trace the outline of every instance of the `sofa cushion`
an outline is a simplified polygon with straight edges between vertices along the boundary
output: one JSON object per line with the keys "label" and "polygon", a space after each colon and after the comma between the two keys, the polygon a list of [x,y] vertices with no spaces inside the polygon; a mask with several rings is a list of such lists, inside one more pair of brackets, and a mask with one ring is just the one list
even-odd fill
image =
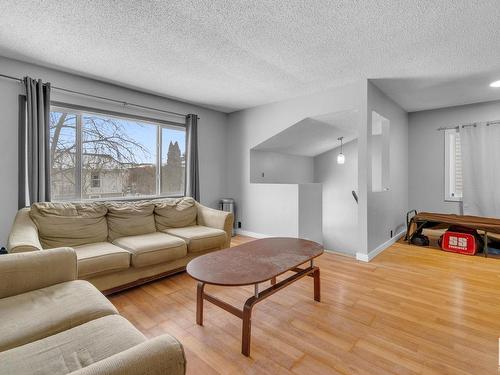
{"label": "sofa cushion", "polygon": [[192,226],[196,224],[197,213],[197,209],[194,198],[185,197],[184,198],[172,199],[167,199],[155,201],[155,215],[156,226],[159,231],[169,228],[177,228],[181,227]]}
{"label": "sofa cushion", "polygon": [[108,212],[107,218],[109,231],[108,238],[110,242],[117,238],[142,234],[151,233],[156,231],[154,215],[154,211],[155,205],[149,201],[141,201],[139,202],[107,202],[106,205]]}
{"label": "sofa cushion", "polygon": [[91,321],[55,335],[0,353],[0,373],[21,375],[26,374],[45,374],[58,375],[67,374],[90,365],[142,343],[147,339],[124,318],[118,315],[104,317]]}
{"label": "sofa cushion", "polygon": [[181,228],[172,228],[163,230],[166,233],[181,238],[187,242],[188,252],[198,252],[213,249],[223,249],[226,242],[226,235],[225,231],[218,229],[197,225]]}
{"label": "sofa cushion", "polygon": [[44,202],[42,203],[36,203],[31,206],[30,215],[38,229],[40,241],[43,248],[53,248],[67,246],[71,247],[89,243],[106,241],[108,234],[108,229],[106,219],[107,208],[103,204],[97,203],[60,203]]}
{"label": "sofa cushion", "polygon": [[130,253],[123,249],[108,242],[99,242],[95,243],[73,247],[77,255],[78,265],[78,276],[80,278],[92,275],[129,268],[130,264]]}
{"label": "sofa cushion", "polygon": [[86,281],[80,280],[75,280],[5,298],[0,299],[0,309],[1,313],[0,324],[0,352],[15,347],[46,337],[71,328],[100,317],[118,313],[115,307],[92,285]]}
{"label": "sofa cushion", "polygon": [[119,238],[113,241],[114,244],[132,253],[131,262],[134,267],[141,267],[176,260],[185,257],[187,253],[186,243],[182,239],[159,232],[155,233],[133,236]]}

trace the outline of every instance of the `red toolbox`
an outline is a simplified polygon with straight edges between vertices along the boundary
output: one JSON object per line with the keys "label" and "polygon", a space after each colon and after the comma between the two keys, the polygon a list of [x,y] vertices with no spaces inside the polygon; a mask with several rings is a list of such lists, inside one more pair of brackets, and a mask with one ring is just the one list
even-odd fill
{"label": "red toolbox", "polygon": [[466,233],[448,231],[443,234],[440,240],[440,245],[443,250],[467,255],[475,255],[478,250],[478,244],[474,235]]}

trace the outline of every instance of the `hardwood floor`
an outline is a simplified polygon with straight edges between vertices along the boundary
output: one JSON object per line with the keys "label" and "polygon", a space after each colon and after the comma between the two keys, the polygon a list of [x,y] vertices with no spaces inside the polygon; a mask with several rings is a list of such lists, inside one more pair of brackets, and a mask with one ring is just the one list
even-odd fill
{"label": "hardwood floor", "polygon": [[[321,268],[322,303],[314,302],[312,278],[305,278],[275,294],[255,307],[252,322],[252,350],[250,359],[240,354],[241,320],[209,303],[205,303],[205,326],[195,325],[196,283],[185,273],[145,285],[110,297],[121,313],[149,337],[169,333],[177,337],[184,345],[188,363],[187,374],[366,374],[470,374],[479,375],[498,374],[498,339],[500,335],[500,260],[458,255],[397,243],[367,264],[342,255],[325,254],[316,261]],[[252,287],[226,288],[207,286],[208,291],[233,304],[241,303],[254,292]],[[253,239],[239,236],[232,241],[234,245]]]}

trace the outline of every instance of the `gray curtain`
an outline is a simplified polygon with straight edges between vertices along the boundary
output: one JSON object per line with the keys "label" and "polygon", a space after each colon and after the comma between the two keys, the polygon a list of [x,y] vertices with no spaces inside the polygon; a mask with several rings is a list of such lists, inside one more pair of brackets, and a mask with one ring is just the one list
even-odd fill
{"label": "gray curtain", "polygon": [[35,80],[29,77],[24,77],[24,83],[26,92],[26,96],[24,102],[20,101],[19,147],[19,208],[26,207],[35,202],[50,201],[50,164],[49,143],[50,87],[50,83],[44,83],[40,80]]}
{"label": "gray curtain", "polygon": [[194,114],[190,114],[186,116],[187,153],[186,174],[186,184],[185,195],[193,198],[198,202],[200,199],[199,176],[198,147],[197,124],[198,116]]}

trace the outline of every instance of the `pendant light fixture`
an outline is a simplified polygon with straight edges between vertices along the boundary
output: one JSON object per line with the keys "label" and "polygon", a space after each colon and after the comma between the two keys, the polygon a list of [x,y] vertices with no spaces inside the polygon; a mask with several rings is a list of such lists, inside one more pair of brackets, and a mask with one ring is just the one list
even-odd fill
{"label": "pendant light fixture", "polygon": [[345,137],[339,137],[338,140],[340,141],[341,145],[340,144],[341,149],[340,152],[337,157],[337,164],[344,164],[345,162],[345,155],[343,153],[343,138]]}

